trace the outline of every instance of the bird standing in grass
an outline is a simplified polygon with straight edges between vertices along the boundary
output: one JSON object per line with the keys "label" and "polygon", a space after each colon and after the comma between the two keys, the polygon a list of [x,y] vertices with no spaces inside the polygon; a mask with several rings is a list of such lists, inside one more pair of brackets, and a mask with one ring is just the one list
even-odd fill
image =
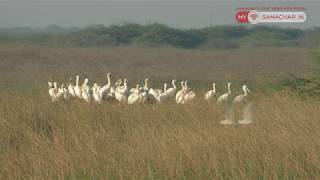
{"label": "bird standing in grass", "polygon": [[254,120],[254,103],[249,101],[249,95],[250,91],[246,84],[242,86],[243,93],[235,97],[234,102],[233,100],[235,110],[238,110],[239,107],[242,112],[242,119],[238,121],[238,124],[247,125],[247,124],[251,124]]}
{"label": "bird standing in grass", "polygon": [[218,105],[220,103],[227,102],[228,101],[231,94],[231,82],[228,82],[227,86],[228,90],[227,92],[219,97],[217,101]]}
{"label": "bird standing in grass", "polygon": [[224,94],[219,97],[217,101],[218,104],[223,104],[224,106],[224,120],[220,121],[221,124],[226,125],[230,125],[235,124],[234,117],[234,110],[232,104],[230,103],[231,89],[231,82],[228,82],[227,87],[228,91]]}
{"label": "bird standing in grass", "polygon": [[88,77],[87,79],[86,77],[82,85],[81,90],[81,95],[82,99],[86,101],[86,102],[90,102],[90,89],[88,85],[87,86],[88,81]]}
{"label": "bird standing in grass", "polygon": [[79,85],[79,77],[77,74],[76,79],[76,86],[75,84],[74,89],[76,97],[80,98],[81,99],[82,98],[81,93],[82,95],[81,88]]}
{"label": "bird standing in grass", "polygon": [[244,85],[243,84],[242,89],[244,93],[240,95],[236,96],[233,102],[236,103],[242,103],[244,100],[245,102],[245,100],[248,95],[248,94],[250,91],[247,86],[248,85]]}
{"label": "bird standing in grass", "polygon": [[69,78],[68,87],[68,93],[71,95],[69,96],[76,97],[75,88],[74,90],[74,85],[72,85],[72,78]]}
{"label": "bird standing in grass", "polygon": [[213,83],[212,86],[212,90],[210,90],[207,92],[206,93],[204,99],[206,100],[210,100],[214,97],[216,96],[216,92],[215,83]]}

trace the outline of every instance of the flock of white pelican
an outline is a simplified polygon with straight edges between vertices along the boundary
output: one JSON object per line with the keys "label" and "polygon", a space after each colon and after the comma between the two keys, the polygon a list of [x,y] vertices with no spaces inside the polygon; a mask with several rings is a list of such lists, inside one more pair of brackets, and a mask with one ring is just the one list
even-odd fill
{"label": "flock of white pelican", "polygon": [[[67,100],[71,98],[76,99],[81,99],[89,103],[93,100],[95,102],[99,104],[103,103],[103,101],[117,101],[121,103],[129,104],[129,105],[141,103],[145,104],[150,103],[162,103],[172,101],[174,101],[178,104],[185,104],[195,100],[196,94],[188,85],[188,81],[181,81],[181,89],[178,90],[176,84],[176,80],[172,80],[171,85],[172,87],[168,88],[168,84],[165,82],[163,89],[150,88],[148,84],[149,80],[146,78],[142,87],[138,83],[135,88],[128,89],[128,79],[118,79],[113,85],[111,82],[110,73],[107,73],[107,82],[105,85],[101,86],[94,82],[91,88],[88,84],[88,78],[85,78],[81,86],[79,84],[79,77],[77,74],[75,84],[72,83],[72,78],[70,78],[66,88],[63,83],[58,88],[58,83],[54,82],[52,78],[48,81],[49,91],[49,96],[51,97],[52,103],[61,99]],[[231,92],[231,83],[228,81],[227,88],[227,92],[218,97],[216,91],[215,83],[212,84],[212,89],[206,92],[203,99],[207,101],[215,101],[219,104],[224,104],[226,108],[225,115],[225,119],[219,123],[227,125],[236,124],[249,124],[253,122],[253,102],[248,102],[248,95],[250,91],[246,84],[242,86],[243,94],[238,95],[232,101]],[[243,106],[242,111],[242,119],[236,122],[233,117],[234,108],[240,104]]]}

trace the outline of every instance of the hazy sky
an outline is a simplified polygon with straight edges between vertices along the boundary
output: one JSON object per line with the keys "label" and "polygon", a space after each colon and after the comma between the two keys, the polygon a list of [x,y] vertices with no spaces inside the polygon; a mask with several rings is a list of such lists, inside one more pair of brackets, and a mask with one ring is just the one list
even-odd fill
{"label": "hazy sky", "polygon": [[133,22],[140,23],[157,22],[180,28],[193,28],[204,27],[212,25],[227,25],[236,24],[235,17],[236,8],[241,7],[274,6],[304,6],[308,17],[307,22],[300,24],[288,25],[301,28],[315,26],[320,26],[320,1],[278,1],[264,1],[260,0],[256,1],[237,1],[233,0],[221,1],[194,1],[186,0],[164,1],[157,0],[141,1],[136,0],[106,1],[94,1],[72,0],[64,1],[44,0],[40,1],[20,0],[14,0],[8,1],[0,0],[0,27],[23,27],[27,26],[32,27],[45,27],[51,24],[55,24],[66,27],[77,26],[82,27],[94,24],[120,24],[124,22]]}

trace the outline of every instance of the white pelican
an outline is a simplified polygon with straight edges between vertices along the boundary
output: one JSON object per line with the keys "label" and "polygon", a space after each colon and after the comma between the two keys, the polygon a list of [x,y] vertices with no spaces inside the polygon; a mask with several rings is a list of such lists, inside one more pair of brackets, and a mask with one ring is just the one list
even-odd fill
{"label": "white pelican", "polygon": [[108,97],[115,98],[115,93],[117,88],[121,83],[121,79],[118,79],[110,89],[110,90],[108,94],[107,93]]}
{"label": "white pelican", "polygon": [[98,95],[102,97],[101,98],[105,97],[108,93],[109,94],[111,87],[111,83],[110,74],[112,73],[108,72],[107,75],[107,80],[108,80],[107,84],[100,88],[99,89],[97,93],[100,94]]}
{"label": "white pelican", "polygon": [[[250,91],[247,86],[248,85],[244,85],[243,84],[242,89],[244,93],[235,97],[234,102],[236,104],[240,105],[240,104],[245,106],[242,109],[242,120],[239,120],[238,123],[243,125],[250,124],[252,123],[254,119],[254,115],[253,113],[254,109],[253,102],[248,102],[248,94]],[[244,105],[247,101],[248,103]]]}
{"label": "white pelican", "polygon": [[75,89],[74,88],[74,84],[73,86],[71,80],[72,82],[72,78],[69,78],[68,87],[68,92],[72,97],[76,97]]}
{"label": "white pelican", "polygon": [[228,82],[228,91],[224,94],[222,95],[218,98],[217,103],[227,102],[231,94],[231,84],[232,83]]}
{"label": "white pelican", "polygon": [[144,89],[143,87],[141,90],[142,91],[140,96],[139,98],[139,102],[141,103],[148,104],[152,104],[157,102],[158,101],[153,95],[149,94],[149,91]]}
{"label": "white pelican", "polygon": [[85,78],[85,79],[82,85],[81,90],[81,95],[82,99],[86,101],[86,102],[90,102],[90,89],[88,85],[87,87],[88,79],[89,78]]}
{"label": "white pelican", "polygon": [[166,90],[165,93],[167,97],[168,95],[168,98],[171,98],[175,96],[176,94],[177,89],[175,84],[176,80],[172,80],[172,85],[173,87]]}
{"label": "white pelican", "polygon": [[192,91],[189,87],[188,89],[187,82],[189,81],[185,81],[186,92],[183,98],[184,100],[183,104],[190,101],[194,99],[196,95],[194,91]]}
{"label": "white pelican", "polygon": [[178,104],[179,101],[179,103],[183,100],[181,98],[184,96],[182,95],[185,90],[184,83],[184,81],[181,81],[181,90],[179,90],[176,94],[176,95],[175,99]]}
{"label": "white pelican", "polygon": [[50,90],[48,91],[49,93],[49,95],[51,98],[53,102],[55,99],[55,97],[58,92],[57,82],[53,82],[55,83],[51,83],[52,87],[48,89]]}
{"label": "white pelican", "polygon": [[[164,93],[160,90],[162,89],[156,89],[150,88],[148,92],[150,92],[148,93],[156,98],[158,98],[161,93]],[[166,91],[166,87],[167,85],[165,82],[164,87],[164,91]],[[144,90],[146,90],[145,87]]]}
{"label": "white pelican", "polygon": [[148,85],[148,83],[149,79],[147,78],[146,77],[145,82],[143,89],[145,90],[149,90]]}
{"label": "white pelican", "polygon": [[68,91],[65,87],[64,89],[64,84],[62,84],[60,90],[61,88],[60,92],[61,91],[64,98],[65,99],[69,99],[70,96]]}
{"label": "white pelican", "polygon": [[81,91],[81,87],[79,85],[79,77],[77,74],[76,79],[76,85],[74,86],[74,90],[76,97],[81,98],[82,96],[81,97],[82,92]]}
{"label": "white pelican", "polygon": [[53,78],[51,76],[49,82],[48,80],[48,85],[49,89],[54,87],[53,82]]}
{"label": "white pelican", "polygon": [[124,81],[124,85],[120,87],[117,88],[117,92],[123,94],[121,95],[128,96],[129,94],[129,89],[127,85],[127,79],[124,79],[123,83]]}
{"label": "white pelican", "polygon": [[128,103],[129,105],[132,104],[137,103],[141,94],[141,92],[139,90],[139,84],[137,84],[135,90],[129,95],[128,99]]}
{"label": "white pelican", "polygon": [[166,91],[167,91],[167,85],[168,84],[164,83],[164,89],[162,93],[161,89],[156,89],[150,88],[148,92],[150,95],[155,96],[153,97],[159,101],[161,100],[159,99],[161,95],[162,97],[164,96]]}
{"label": "white pelican", "polygon": [[95,102],[101,104],[102,102],[102,97],[100,93],[99,94],[99,90],[102,88],[96,83],[94,83],[91,89],[92,89],[92,95]]}
{"label": "white pelican", "polygon": [[[131,88],[130,90],[130,94],[137,93],[138,93],[139,89],[139,88],[134,87],[136,88]],[[139,86],[138,83],[137,85]]]}
{"label": "white pelican", "polygon": [[121,88],[124,86],[120,86],[121,82],[121,80],[118,80],[116,84],[117,84],[115,90],[115,96],[116,100],[120,102],[121,103],[127,103],[127,99],[126,95],[122,94],[119,90],[119,88]]}
{"label": "white pelican", "polygon": [[249,91],[250,93],[250,91],[247,86],[248,85],[244,85],[243,84],[242,89],[244,93],[244,94],[239,95],[235,97],[234,102],[235,103],[240,103],[244,101],[248,94]]}
{"label": "white pelican", "polygon": [[168,84],[164,83],[164,92],[162,92],[160,91],[157,97],[156,95],[155,98],[158,102],[164,102],[168,100],[169,99],[169,95],[167,93],[167,85]]}
{"label": "white pelican", "polygon": [[52,102],[54,102],[58,100],[62,97],[64,97],[66,100],[68,97],[67,91],[64,87],[64,84],[62,84],[60,88],[57,87],[57,83],[55,81],[54,86],[55,87],[51,89],[51,93],[49,89],[49,94],[51,94],[50,97],[51,95]]}
{"label": "white pelican", "polygon": [[212,90],[210,90],[206,93],[204,98],[205,100],[209,100],[216,96],[216,92],[215,83],[213,83],[212,86]]}

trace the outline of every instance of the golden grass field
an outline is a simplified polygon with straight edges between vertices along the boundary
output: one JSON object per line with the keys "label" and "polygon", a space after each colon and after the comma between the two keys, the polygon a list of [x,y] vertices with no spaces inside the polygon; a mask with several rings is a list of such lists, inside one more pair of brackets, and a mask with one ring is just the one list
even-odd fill
{"label": "golden grass field", "polygon": [[[265,75],[283,76],[292,73],[301,76],[308,76],[312,63],[310,50],[302,48],[217,50],[212,51],[204,50],[154,49],[127,47],[107,49],[41,47],[25,45],[4,44],[0,46],[0,103],[0,179],[7,179],[320,179],[320,100],[312,97],[302,97],[289,90],[275,91],[267,93],[262,90]],[[52,74],[60,82],[66,82],[69,76],[79,75],[101,83],[106,81],[105,75],[110,70],[114,79],[128,77],[131,88],[137,82],[142,82],[145,77],[150,77],[151,85],[159,87],[161,83],[175,78],[179,80],[189,79],[191,88],[195,89],[198,98],[190,104],[180,105],[173,103],[150,105],[137,105],[131,106],[105,103],[101,105],[74,100],[63,102],[51,103],[47,93],[47,80]],[[226,92],[225,84],[229,80],[233,82],[234,96],[241,92],[240,84],[247,83],[253,92],[250,96],[254,100],[256,119],[255,123],[247,126],[222,126],[218,122],[223,119],[223,108],[212,102],[207,103],[202,100],[204,92],[211,88],[210,81],[216,81],[218,94]]]}

